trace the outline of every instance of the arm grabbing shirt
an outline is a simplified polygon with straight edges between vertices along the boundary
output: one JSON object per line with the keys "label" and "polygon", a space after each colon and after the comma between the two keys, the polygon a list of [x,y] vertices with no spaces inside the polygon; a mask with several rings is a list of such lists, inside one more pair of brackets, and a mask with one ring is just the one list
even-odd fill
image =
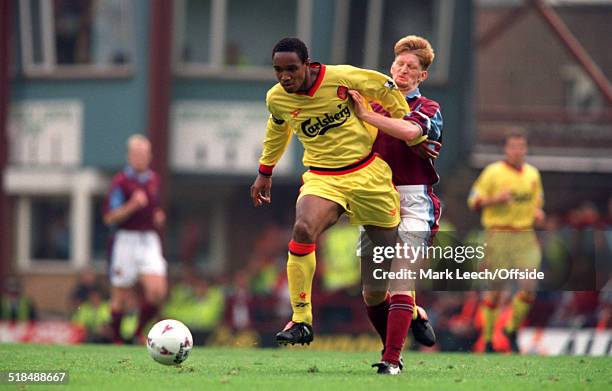
{"label": "arm grabbing shirt", "polygon": [[[374,145],[374,151],[380,154],[393,170],[393,181],[396,186],[407,185],[433,185],[439,181],[439,177],[436,171],[433,159],[423,159],[416,153],[403,141],[390,136],[380,131]],[[440,106],[437,102],[422,96],[418,89],[408,95],[406,99],[412,111],[403,119],[417,123],[428,138],[435,141],[442,142],[442,135],[443,121]],[[379,103],[372,103],[372,110],[383,115],[390,115]]]}

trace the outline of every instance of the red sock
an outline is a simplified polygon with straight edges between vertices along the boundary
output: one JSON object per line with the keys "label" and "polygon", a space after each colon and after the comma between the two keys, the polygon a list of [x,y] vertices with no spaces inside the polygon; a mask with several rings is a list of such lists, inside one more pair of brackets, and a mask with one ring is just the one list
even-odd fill
{"label": "red sock", "polygon": [[123,312],[115,311],[111,311],[111,320],[110,327],[111,325],[112,341],[115,343],[122,341],[121,334],[121,323],[123,315],[124,315]]}
{"label": "red sock", "polygon": [[412,320],[414,301],[413,297],[406,295],[393,295],[390,300],[389,311],[388,315],[385,351],[381,360],[397,365],[399,364],[399,358]]}
{"label": "red sock", "polygon": [[141,306],[139,315],[138,324],[134,334],[138,336],[142,335],[143,328],[157,315],[158,310],[158,306],[144,301]]}
{"label": "red sock", "polygon": [[366,306],[368,316],[371,323],[374,327],[379,335],[384,346],[386,342],[387,325],[388,313],[390,302],[389,294],[387,295],[384,301],[376,305],[370,306]]}

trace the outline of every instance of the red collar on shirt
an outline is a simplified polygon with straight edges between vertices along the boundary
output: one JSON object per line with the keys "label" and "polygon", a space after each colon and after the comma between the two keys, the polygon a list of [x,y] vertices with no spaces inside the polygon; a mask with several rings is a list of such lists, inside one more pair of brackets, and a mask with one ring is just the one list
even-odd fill
{"label": "red collar on shirt", "polygon": [[313,85],[308,91],[307,93],[299,92],[297,92],[297,94],[302,95],[307,95],[311,97],[313,96],[320,86],[322,82],[325,73],[326,67],[324,64],[314,62],[316,63],[310,63],[310,67],[313,68],[319,67],[320,69],[319,73]]}
{"label": "red collar on shirt", "polygon": [[523,164],[519,167],[517,167],[504,160],[504,163],[510,168],[520,173],[523,171],[524,164]]}

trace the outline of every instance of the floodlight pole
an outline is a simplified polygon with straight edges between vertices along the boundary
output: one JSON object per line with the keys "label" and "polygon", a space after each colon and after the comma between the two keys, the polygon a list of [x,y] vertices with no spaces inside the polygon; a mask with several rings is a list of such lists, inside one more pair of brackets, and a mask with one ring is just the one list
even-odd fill
{"label": "floodlight pole", "polygon": [[606,76],[592,59],[580,43],[574,36],[555,10],[548,5],[542,0],[530,0],[536,10],[568,50],[571,54],[593,81],[602,94],[608,105],[612,105],[612,87]]}
{"label": "floodlight pole", "polygon": [[502,34],[508,30],[517,22],[518,22],[529,9],[525,4],[510,11],[478,38],[477,45],[480,51],[482,50],[498,39]]}

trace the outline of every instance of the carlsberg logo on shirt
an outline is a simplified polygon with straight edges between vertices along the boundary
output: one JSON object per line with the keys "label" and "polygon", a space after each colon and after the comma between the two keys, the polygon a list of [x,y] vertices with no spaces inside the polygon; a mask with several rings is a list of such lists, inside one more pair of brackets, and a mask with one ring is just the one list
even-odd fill
{"label": "carlsberg logo on shirt", "polygon": [[345,123],[350,116],[349,105],[338,104],[339,111],[333,114],[326,114],[322,117],[318,117],[314,119],[310,118],[302,122],[301,129],[304,134],[309,137],[314,137],[318,135],[324,135],[328,130],[339,126]]}

